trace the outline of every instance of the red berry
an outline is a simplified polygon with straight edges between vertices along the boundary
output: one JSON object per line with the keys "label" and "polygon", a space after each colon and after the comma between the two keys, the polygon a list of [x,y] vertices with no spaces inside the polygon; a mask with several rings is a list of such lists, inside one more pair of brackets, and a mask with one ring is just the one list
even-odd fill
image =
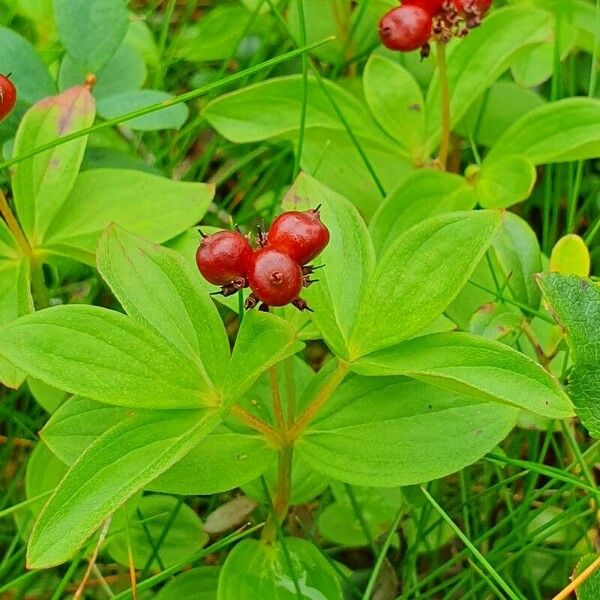
{"label": "red berry", "polygon": [[196,253],[196,261],[199,271],[206,280],[215,285],[225,285],[237,278],[246,278],[253,250],[247,239],[240,233],[236,231],[222,231],[203,238]]}
{"label": "red berry", "polygon": [[0,121],[2,121],[13,109],[16,103],[17,93],[15,86],[9,78],[9,76],[0,75]]}
{"label": "red berry", "polygon": [[432,24],[432,15],[419,6],[404,5],[391,10],[382,17],[379,24],[379,33],[381,41],[388,49],[406,52],[415,50],[425,45],[431,36]]}
{"label": "red berry", "polygon": [[267,306],[284,306],[297,299],[303,286],[303,279],[300,265],[291,258],[287,254],[276,249],[266,247],[255,252],[251,261],[248,276],[249,285],[255,296]]}
{"label": "red berry", "polygon": [[441,10],[445,1],[446,0],[404,0],[402,4],[404,6],[416,6],[423,9],[428,13],[433,16],[437,15]]}
{"label": "red berry", "polygon": [[481,16],[487,13],[492,4],[492,0],[452,0],[452,3],[455,9],[459,12]]}
{"label": "red berry", "polygon": [[268,233],[267,244],[269,248],[275,248],[284,252],[300,265],[305,265],[318,256],[327,245],[331,236],[327,228],[322,222],[318,208],[303,212],[293,211],[286,212],[280,215],[274,220]]}

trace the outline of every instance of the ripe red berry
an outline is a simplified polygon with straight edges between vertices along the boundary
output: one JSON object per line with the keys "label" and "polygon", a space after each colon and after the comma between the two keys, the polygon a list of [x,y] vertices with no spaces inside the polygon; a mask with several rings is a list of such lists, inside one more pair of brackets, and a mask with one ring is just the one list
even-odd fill
{"label": "ripe red berry", "polygon": [[295,211],[289,211],[280,215],[274,220],[268,233],[267,242],[268,247],[277,249],[288,254],[298,265],[305,265],[318,256],[327,245],[331,236],[327,228],[322,222],[318,208],[303,212]]}
{"label": "ripe red berry", "polygon": [[404,5],[391,10],[382,17],[379,24],[379,33],[381,41],[388,49],[406,52],[418,49],[426,44],[431,36],[432,24],[432,15],[419,6]]}
{"label": "ripe red berry", "polygon": [[252,247],[244,235],[236,231],[222,231],[203,238],[196,253],[196,261],[199,271],[206,280],[215,285],[223,286],[238,278],[246,278],[253,251]]}
{"label": "ripe red berry", "polygon": [[452,0],[452,3],[455,9],[459,12],[480,16],[482,16],[488,11],[492,4],[492,0]]}
{"label": "ripe red berry", "polygon": [[267,306],[284,306],[297,299],[303,286],[303,277],[300,265],[285,253],[276,249],[265,247],[255,252],[250,263],[250,268],[248,272],[248,279],[249,285],[254,295]]}
{"label": "ripe red berry", "polygon": [[16,88],[8,76],[0,75],[0,121],[2,121],[13,109],[15,105],[17,96],[17,92]]}
{"label": "ripe red berry", "polygon": [[437,15],[441,10],[445,1],[446,0],[404,0],[402,4],[404,6],[416,6],[423,9],[432,16]]}

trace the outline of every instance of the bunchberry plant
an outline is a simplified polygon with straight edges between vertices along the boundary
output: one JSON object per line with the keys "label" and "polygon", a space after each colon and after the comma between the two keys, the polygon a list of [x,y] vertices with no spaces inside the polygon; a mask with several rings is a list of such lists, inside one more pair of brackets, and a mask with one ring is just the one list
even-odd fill
{"label": "bunchberry plant", "polygon": [[243,600],[565,598],[576,589],[579,600],[596,600],[597,460],[599,377],[597,159],[600,154],[600,103],[597,98],[600,7],[594,0],[570,2],[463,0],[234,0],[223,2],[72,0],[15,3],[0,0],[0,72],[13,74],[0,80],[0,459],[0,597]]}

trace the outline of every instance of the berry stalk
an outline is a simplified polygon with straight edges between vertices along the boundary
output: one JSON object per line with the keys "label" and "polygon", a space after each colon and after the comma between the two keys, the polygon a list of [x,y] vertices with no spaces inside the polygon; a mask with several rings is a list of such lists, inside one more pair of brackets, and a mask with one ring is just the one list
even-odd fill
{"label": "berry stalk", "polygon": [[441,170],[446,170],[450,143],[451,126],[450,125],[450,94],[447,69],[445,43],[436,41],[437,55],[437,60],[439,83],[441,111],[441,135],[438,159]]}

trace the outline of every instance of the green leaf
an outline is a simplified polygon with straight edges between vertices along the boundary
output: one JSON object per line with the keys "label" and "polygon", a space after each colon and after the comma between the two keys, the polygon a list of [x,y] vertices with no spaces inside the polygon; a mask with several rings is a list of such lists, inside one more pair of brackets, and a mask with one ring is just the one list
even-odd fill
{"label": "green leaf", "polygon": [[224,395],[227,403],[235,402],[247,392],[262,373],[282,360],[299,352],[304,346],[297,338],[295,329],[280,317],[254,310],[245,315],[240,328],[229,365],[225,384]]}
{"label": "green leaf", "polygon": [[37,54],[30,42],[12,30],[0,26],[0,73],[12,73],[11,78],[18,91],[18,98],[28,103],[33,103],[55,93],[56,89],[53,79],[47,67]]}
{"label": "green leaf", "polygon": [[[463,118],[469,108],[486,89],[508,68],[515,58],[523,49],[550,39],[552,35],[552,16],[546,11],[533,8],[512,7],[494,11],[484,19],[481,27],[474,30],[453,49],[448,58],[448,76],[451,93],[450,112],[453,126]],[[439,140],[440,123],[440,104],[439,81],[437,71],[428,89],[426,113],[428,117],[428,129],[431,148]]]}
{"label": "green leaf", "polygon": [[[25,490],[27,499],[32,499],[54,490],[67,472],[67,465],[54,455],[46,444],[40,441],[35,447],[29,457],[27,464],[27,469],[25,481]],[[48,497],[43,497],[28,506],[31,516],[37,518],[45,503]],[[31,520],[29,530],[33,525],[33,520]]]}
{"label": "green leaf", "polygon": [[530,196],[536,181],[537,175],[535,167],[530,160],[522,156],[506,156],[496,161],[489,162],[485,159],[475,178],[475,192],[480,205],[485,208],[505,208],[526,200]]}
{"label": "green leaf", "polygon": [[[335,481],[330,487],[335,500],[319,512],[318,521],[319,531],[328,541],[348,547],[360,547],[367,546],[370,542],[356,516],[356,512],[346,487]],[[375,540],[380,536],[389,532],[400,507],[405,501],[401,490],[397,488],[350,487],[351,491],[362,516],[371,540]]]}
{"label": "green leaf", "polygon": [[[600,596],[600,572],[596,570],[576,588],[577,600],[594,600]],[[594,553],[587,553],[578,562],[573,575],[573,578],[582,574],[584,570],[592,565],[597,560],[598,556]]]}
{"label": "green leaf", "polygon": [[[123,44],[100,71],[96,73],[96,82],[92,90],[94,97],[98,99],[108,97],[126,91],[136,90],[142,87],[147,75],[145,63],[141,53],[135,48],[129,45]],[[67,54],[62,61],[59,76],[60,90],[79,84],[84,81],[88,71],[78,63],[71,56]]]}
{"label": "green leaf", "polygon": [[29,377],[27,380],[27,384],[31,394],[39,405],[50,414],[52,414],[66,401],[68,394],[65,392],[36,379]]}
{"label": "green leaf", "polygon": [[187,453],[212,429],[218,420],[215,411],[207,410],[185,411],[159,411],[142,414],[129,413],[127,417],[95,441],[71,468],[48,501],[34,527],[28,547],[27,562],[29,568],[46,568],[69,560],[110,514],[130,497]]}
{"label": "green leaf", "polygon": [[391,346],[415,334],[437,318],[452,301],[466,283],[496,235],[502,223],[502,213],[491,211],[473,211],[452,213],[431,218],[415,226],[393,242],[381,258],[367,285],[350,339],[350,357],[354,359],[382,348]]}
{"label": "green leaf", "polygon": [[385,132],[392,137],[411,155],[415,163],[422,163],[428,158],[424,155],[426,142],[425,131],[425,102],[420,87],[410,72],[396,62],[377,54],[372,54],[365,67],[363,78],[364,93],[370,109],[378,123]]}
{"label": "green leaf", "polygon": [[99,71],[113,55],[122,43],[128,28],[128,15],[125,0],[54,0],[55,17],[61,40],[69,53],[87,70],[93,72]]}
{"label": "green leaf", "polygon": [[[305,133],[301,165],[303,170],[352,202],[367,221],[380,205],[382,200],[382,194],[371,173],[368,169],[355,144],[346,131],[321,128],[308,128]],[[362,136],[355,137],[385,191],[394,188],[398,181],[410,173],[414,168],[408,156],[397,144],[388,141],[386,137],[379,134],[378,139]]]}
{"label": "green leaf", "polygon": [[330,242],[321,255],[316,259],[315,264],[324,264],[324,268],[318,271],[319,283],[308,288],[301,293],[314,311],[310,316],[320,330],[327,343],[338,356],[348,357],[348,341],[360,303],[360,299],[364,295],[375,261],[373,247],[365,224],[356,210],[346,199],[332,191],[307,175],[301,174],[282,205],[285,210],[297,209],[304,210],[321,204],[321,218],[330,231]]}
{"label": "green leaf", "polygon": [[504,344],[478,336],[459,332],[450,332],[422,336],[364,357],[352,366],[353,370],[364,375],[406,375],[446,389],[472,395],[485,400],[497,401],[528,410],[539,415],[551,418],[565,418],[573,415],[572,404],[557,381],[536,362]]}
{"label": "green leaf", "polygon": [[[242,598],[258,598],[265,600],[342,600],[343,596],[337,574],[328,561],[314,545],[307,541],[297,538],[286,538],[283,542],[267,543],[249,539],[243,540],[228,555],[221,571],[217,599],[222,600],[238,600]],[[286,543],[287,553],[282,549],[282,543]],[[296,592],[295,584],[299,585],[300,593]]]}
{"label": "green leaf", "polygon": [[107,229],[100,241],[97,252],[98,269],[127,313],[144,326],[152,329],[160,336],[168,340],[185,356],[192,359],[197,368],[217,389],[222,386],[230,355],[228,339],[222,321],[214,304],[199,282],[200,277],[197,271],[191,268],[180,254],[173,250],[167,249],[130,234],[121,228],[111,224]]}
{"label": "green leaf", "polygon": [[220,571],[220,567],[208,567],[204,566],[189,570],[177,576],[167,583],[156,596],[156,600],[216,600]]}
{"label": "green leaf", "polygon": [[170,567],[190,556],[202,548],[208,540],[208,536],[204,530],[202,522],[193,509],[171,496],[149,495],[134,497],[114,514],[108,534],[106,550],[115,561],[124,566],[130,565],[130,555],[135,568],[143,570],[153,553],[154,547],[161,540],[160,546],[150,566]]}
{"label": "green leaf", "polygon": [[[254,142],[288,134],[297,135],[300,120],[303,80],[300,74],[270,79],[221,96],[208,104],[203,111],[203,115],[218,132],[231,141],[238,143]],[[324,84],[356,134],[366,134],[376,138],[381,135],[380,131],[374,124],[369,113],[356,98],[335,83],[325,80]],[[308,100],[306,118],[306,129],[315,127],[344,130],[344,126],[340,121],[331,103],[315,79],[311,77],[308,81]]]}
{"label": "green leaf", "polygon": [[82,305],[54,307],[25,316],[0,328],[0,350],[2,356],[30,375],[58,388],[106,403],[137,408],[198,408],[217,402],[215,392],[197,368],[196,364],[150,330],[144,328],[125,315],[99,307]]}
{"label": "green leaf", "polygon": [[459,470],[476,461],[493,448],[507,435],[515,424],[520,410],[504,404],[487,402],[431,386],[423,382],[399,377],[377,378],[366,378],[354,375],[348,378],[339,388],[323,410],[309,426],[297,446],[298,453],[317,469],[335,479],[358,485],[389,487],[416,484],[442,477]]}
{"label": "green leaf", "polygon": [[172,238],[198,222],[207,210],[214,194],[214,186],[200,183],[178,182],[139,171],[120,169],[95,169],[81,173],[72,192],[48,230],[44,248],[49,251],[95,265],[94,253],[101,234],[110,223],[114,222],[133,233],[159,243]]}
{"label": "green leaf", "polygon": [[[10,323],[19,317],[33,312],[34,308],[30,290],[30,274],[29,265],[26,260],[15,261],[11,260],[0,260],[0,325]],[[0,356],[0,380],[4,385],[16,389],[22,384],[26,376],[24,372],[15,366],[5,356]]]}
{"label": "green leaf", "polygon": [[455,130],[458,134],[467,139],[472,135],[478,144],[491,148],[496,142],[512,124],[528,112],[544,104],[545,100],[542,96],[533,90],[521,88],[512,81],[498,81],[489,88],[471,107],[461,122],[456,125]]}
{"label": "green leaf", "polygon": [[543,270],[540,246],[535,233],[526,221],[512,212],[506,212],[500,233],[496,238],[493,245],[494,255],[503,276],[501,283],[508,282],[506,289],[510,292],[514,299],[534,309],[539,307],[541,296],[540,290],[535,280],[535,275]]}
{"label": "green leaf", "polygon": [[[125,91],[99,99],[98,104],[98,114],[106,119],[116,118],[126,113],[146,107],[150,105],[171,100],[174,96],[165,92],[157,90],[144,89],[140,90]],[[180,129],[188,118],[189,111],[186,105],[181,103],[123,122],[123,125],[135,130],[146,131],[169,129]]]}
{"label": "green leaf", "polygon": [[228,60],[234,57],[241,39],[247,35],[245,31],[251,17],[251,12],[238,5],[232,4],[223,6],[216,5],[194,24],[186,26],[175,38],[172,51],[176,58],[194,62],[198,62]]}
{"label": "green leaf", "polygon": [[549,267],[549,271],[559,273],[577,275],[581,277],[588,277],[590,273],[591,263],[590,253],[583,239],[579,236],[575,234],[568,234],[560,239],[555,245],[552,250]]}
{"label": "green leaf", "polygon": [[497,161],[507,156],[518,154],[532,161],[535,165],[588,159],[597,157],[600,153],[600,100],[588,98],[574,97],[549,103],[529,112],[508,128],[490,151],[486,158],[488,162]]}
{"label": "green leaf", "polygon": [[539,281],[544,297],[556,319],[566,333],[574,366],[570,374],[568,390],[578,416],[593,437],[600,438],[600,366],[598,359],[600,348],[600,286],[592,281],[572,275],[549,274],[540,275]]}
{"label": "green leaf", "polygon": [[431,217],[445,213],[473,209],[477,201],[471,186],[461,176],[435,170],[419,169],[407,176],[386,197],[379,207],[370,223],[369,227],[376,251],[380,255],[402,234],[415,225]]}
{"label": "green leaf", "polygon": [[102,435],[126,418],[129,412],[128,408],[101,403],[91,399],[75,395],[66,400],[53,414],[40,433],[41,437],[54,454],[67,465],[72,465],[86,449]]}
{"label": "green leaf", "polygon": [[[13,190],[16,209],[22,227],[32,244],[37,247],[42,241],[51,222],[65,202],[72,189],[77,177],[87,142],[87,136],[83,136],[19,162],[15,167],[13,179]],[[18,156],[32,151],[44,144],[92,125],[95,115],[94,101],[87,86],[77,86],[59,95],[44,99],[33,106],[24,116],[15,139],[14,155]]]}
{"label": "green leaf", "polygon": [[187,455],[147,486],[148,489],[159,492],[186,495],[204,495],[220,493],[240,486],[260,476],[269,466],[276,457],[276,453],[272,446],[268,445],[264,437],[255,431],[238,431],[222,425],[209,435]]}

